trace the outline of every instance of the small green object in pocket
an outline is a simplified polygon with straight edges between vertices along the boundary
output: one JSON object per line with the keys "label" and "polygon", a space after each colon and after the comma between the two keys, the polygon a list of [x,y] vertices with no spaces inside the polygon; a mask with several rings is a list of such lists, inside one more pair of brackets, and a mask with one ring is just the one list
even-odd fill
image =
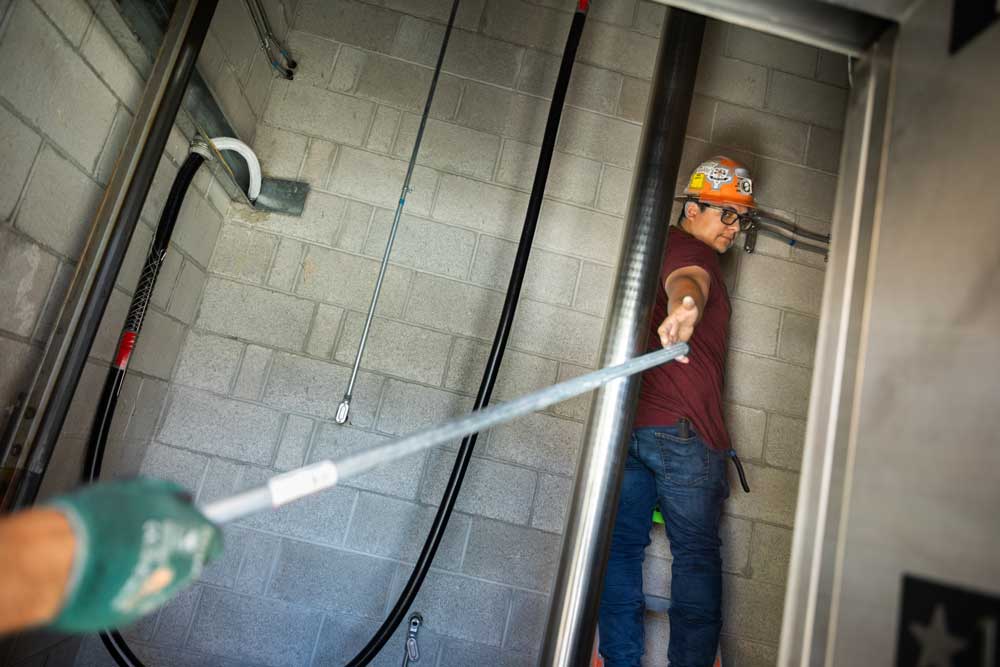
{"label": "small green object in pocket", "polygon": [[659,509],[655,508],[653,512],[653,517],[652,515],[653,522],[658,524],[665,525],[664,519]]}

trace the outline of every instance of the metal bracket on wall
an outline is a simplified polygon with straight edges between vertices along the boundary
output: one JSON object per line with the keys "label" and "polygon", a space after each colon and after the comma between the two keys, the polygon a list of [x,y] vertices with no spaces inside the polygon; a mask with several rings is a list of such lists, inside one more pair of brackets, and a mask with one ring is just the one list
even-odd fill
{"label": "metal bracket on wall", "polygon": [[[269,211],[292,216],[301,216],[310,187],[306,182],[263,177],[260,195],[255,202],[250,202],[246,195],[250,174],[242,160],[223,153],[216,162],[221,162],[221,167],[213,171],[226,177],[218,179],[230,198],[260,211]],[[126,36],[119,30],[111,30],[113,37],[134,62],[136,58],[154,59],[162,41],[164,32],[173,4],[170,0],[117,0],[117,12],[132,34]],[[196,69],[191,78],[182,105],[183,113],[178,115],[177,123],[189,137],[201,136],[207,138],[224,136],[238,137],[205,81]],[[141,49],[142,54],[136,54],[136,45]]]}

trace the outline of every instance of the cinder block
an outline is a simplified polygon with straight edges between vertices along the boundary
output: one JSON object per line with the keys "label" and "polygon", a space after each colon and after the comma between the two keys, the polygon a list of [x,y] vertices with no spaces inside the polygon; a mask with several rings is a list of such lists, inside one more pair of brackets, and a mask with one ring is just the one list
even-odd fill
{"label": "cinder block", "polygon": [[[380,625],[379,621],[346,614],[330,613],[326,617],[316,645],[313,664],[318,665],[332,665],[342,663],[359,652],[374,634]],[[387,648],[376,655],[370,664],[374,667],[398,667],[408,631],[408,623],[401,623],[387,643],[387,647],[399,647],[399,649]],[[418,642],[420,653],[420,662],[425,662],[429,665],[436,665],[437,655],[441,637],[421,626]]]}
{"label": "cinder block", "polygon": [[[434,385],[440,385],[451,345],[451,337],[431,330],[377,317],[372,323],[362,363],[364,368]],[[334,359],[347,364],[353,364],[357,352],[365,318],[361,313],[350,312],[347,316]]]}
{"label": "cinder block", "polygon": [[207,283],[196,326],[215,332],[285,349],[302,349],[313,313],[313,304],[305,300],[263,289],[240,284],[212,277]]}
{"label": "cinder block", "polygon": [[[579,260],[539,249],[535,249],[532,253],[525,273],[522,294],[527,297],[567,306],[571,305],[580,267]],[[470,277],[472,282],[496,289],[507,290],[517,249],[517,243],[484,235],[480,239]]]}
{"label": "cinder block", "polygon": [[806,420],[792,418],[776,414],[770,414],[767,421],[766,444],[765,458],[769,464],[795,470],[800,470],[805,439]]}
{"label": "cinder block", "polygon": [[749,639],[776,643],[780,634],[784,599],[784,588],[735,576],[724,575],[723,614],[723,626],[734,629],[738,628],[741,636]]}
{"label": "cinder block", "polygon": [[169,304],[167,313],[189,326],[194,320],[197,308],[206,280],[206,274],[193,261],[185,260],[179,274]]}
{"label": "cinder block", "polygon": [[206,199],[198,196],[189,196],[184,199],[173,236],[173,242],[203,267],[207,267],[222,224],[221,216],[214,206]]}
{"label": "cinder block", "polygon": [[656,2],[648,0],[641,0],[638,4],[635,23],[635,28],[641,32],[657,37],[660,35],[666,10],[664,6]]}
{"label": "cinder block", "polygon": [[573,108],[566,108],[564,112],[556,147],[561,150],[615,165],[624,168],[633,168],[641,131],[641,126],[626,121]]}
{"label": "cinder block", "polygon": [[[574,65],[572,76],[566,96],[567,104],[607,114],[615,113],[624,76],[619,73],[579,63]],[[518,79],[518,89],[524,92],[549,99],[553,94],[560,63],[560,57],[527,49]]]}
{"label": "cinder block", "polygon": [[538,651],[543,637],[549,605],[549,600],[547,596],[516,590],[513,594],[511,610],[507,633],[504,640],[503,648],[532,654]]}
{"label": "cinder block", "polygon": [[79,0],[39,0],[37,4],[42,10],[74,46],[80,45],[91,19],[92,13],[85,3]]}
{"label": "cinder block", "polygon": [[146,638],[158,644],[179,648],[183,646],[197,605],[204,587],[196,585],[181,592],[163,607],[158,619],[154,618],[155,634]]}
{"label": "cinder block", "polygon": [[283,81],[275,81],[272,85],[271,95],[264,117],[266,123],[298,132],[313,135],[333,142],[358,146],[362,144],[376,106],[372,102],[335,92],[309,86],[296,85]]}
{"label": "cinder block", "polygon": [[237,135],[252,143],[256,129],[257,117],[254,113],[240,83],[245,69],[239,68],[233,63],[226,62],[222,66],[219,73],[214,79],[209,78],[207,82],[214,93],[219,105],[236,131]]}
{"label": "cinder block", "polygon": [[705,95],[737,104],[760,108],[764,106],[768,74],[764,67],[717,55],[701,57],[695,87],[695,91]]}
{"label": "cinder block", "polygon": [[376,110],[375,117],[365,145],[370,150],[386,154],[391,153],[402,114],[400,111],[380,104]]}
{"label": "cinder block", "polygon": [[811,382],[811,373],[809,369],[736,351],[731,351],[727,360],[727,382],[724,393],[726,399],[742,405],[804,417],[807,409]]}
{"label": "cinder block", "polygon": [[510,345],[523,351],[534,353],[579,364],[594,364],[600,348],[603,323],[600,318],[533,301],[523,300],[520,305],[510,338]]}
{"label": "cinder block", "polygon": [[[540,49],[554,53],[560,53],[565,41],[572,17],[567,13],[535,6],[521,0],[511,2],[499,3],[491,2],[487,5],[484,24],[485,34],[516,44]],[[589,24],[587,28],[592,28],[594,24]]]}
{"label": "cinder block", "polygon": [[30,336],[42,312],[49,289],[55,277],[59,264],[57,259],[23,237],[10,230],[0,230],[0,266],[4,267],[4,280],[0,285],[0,328],[23,337]]}
{"label": "cinder block", "polygon": [[672,565],[672,561],[647,554],[642,564],[643,578],[643,591],[648,595],[664,598],[670,598]]}
{"label": "cinder block", "polygon": [[340,197],[312,190],[308,196],[302,216],[286,216],[273,213],[259,212],[242,205],[235,205],[232,210],[231,219],[245,223],[255,228],[274,232],[283,236],[292,237],[325,245],[332,245],[337,236],[346,213],[351,207],[351,202]]}
{"label": "cinder block", "polygon": [[154,310],[149,310],[146,314],[143,330],[130,364],[133,369],[166,380],[170,378],[174,365],[183,344],[187,327],[175,320],[167,317]]}
{"label": "cinder block", "polygon": [[198,503],[205,504],[234,494],[244,489],[243,480],[245,471],[249,469],[249,465],[212,457],[209,462],[204,481],[197,497]]}
{"label": "cinder block", "polygon": [[123,103],[131,110],[135,111],[143,91],[144,83],[140,73],[136,70],[100,20],[94,20],[91,25],[81,46],[81,53]]}
{"label": "cinder block", "polygon": [[[544,100],[516,94],[508,89],[470,81],[466,87],[456,119],[458,124],[488,133],[527,138],[538,142],[544,128],[545,116],[544,109],[548,107]],[[532,109],[542,110],[541,114],[535,113],[527,114],[521,109],[515,114],[515,100],[519,108],[526,103],[533,103]]]}
{"label": "cinder block", "polygon": [[753,580],[785,587],[791,551],[792,533],[790,529],[781,528],[762,523],[757,523],[754,528],[753,545],[751,559],[751,571]]}
{"label": "cinder block", "polygon": [[623,223],[621,219],[597,212],[550,200],[545,200],[542,205],[537,232],[537,243],[555,251],[589,258],[608,264],[616,263]]}
{"label": "cinder block", "polygon": [[140,474],[174,482],[182,486],[194,495],[197,491],[209,460],[207,456],[170,447],[154,442],[147,449],[140,468]]}
{"label": "cinder block", "polygon": [[583,434],[583,424],[541,414],[531,414],[493,428],[488,451],[491,456],[548,472],[572,476],[575,471]]}
{"label": "cinder block", "polygon": [[[343,146],[340,151],[330,179],[330,188],[338,193],[386,208],[396,209],[406,171],[409,153],[405,151],[406,159],[395,159]],[[411,182],[412,191],[407,196],[407,211],[416,215],[428,215],[437,181],[437,174],[430,169],[419,167],[414,170]],[[422,144],[421,154],[426,160],[427,148],[430,144],[430,122]],[[404,131],[400,128],[401,137]]]}
{"label": "cinder block", "polygon": [[[552,197],[587,205],[594,203],[601,171],[601,163],[558,151],[554,153],[546,186],[546,195]],[[505,141],[498,170],[497,181],[525,190],[531,191],[540,149],[529,144],[509,140]]]}
{"label": "cinder block", "polygon": [[228,393],[232,381],[235,376],[244,345],[230,338],[225,338],[195,331],[188,334],[174,378],[174,382],[223,394]]}
{"label": "cinder block", "polygon": [[669,645],[670,631],[668,618],[664,615],[647,611],[644,620],[645,636],[644,649],[648,667],[667,667],[667,649]]}
{"label": "cinder block", "polygon": [[649,81],[626,76],[623,82],[618,109],[619,115],[629,120],[642,123],[645,119],[650,87]]}
{"label": "cinder block", "polygon": [[0,143],[4,148],[5,159],[0,168],[0,220],[6,221],[12,214],[41,143],[40,137],[4,108],[0,108]]}
{"label": "cinder block", "polygon": [[[554,361],[508,349],[505,353],[493,392],[494,400],[506,400],[551,385],[555,380],[558,363]],[[454,343],[449,363],[445,384],[446,388],[470,394],[477,392],[489,355],[490,345],[470,339],[458,338]]]}
{"label": "cinder block", "polygon": [[[418,65],[409,63],[387,56],[370,53],[360,70],[355,91],[356,95],[405,110],[419,113],[423,111],[434,70]],[[456,77],[445,75],[439,78],[431,111],[431,117],[449,119],[453,117],[462,91],[462,81]]]}
{"label": "cinder block", "polygon": [[334,344],[337,337],[344,312],[342,308],[319,303],[306,346],[306,352],[311,355],[326,358],[331,356]]}
{"label": "cinder block", "polygon": [[[44,245],[71,259],[78,259],[89,232],[89,224],[99,202],[101,191],[97,184],[56,153],[51,146],[45,145],[38,157],[15,222],[16,227]],[[59,183],[59,197],[52,196],[51,186]]]}
{"label": "cinder block", "polygon": [[815,349],[818,332],[818,319],[785,312],[782,320],[780,341],[778,351],[778,357],[797,363],[812,366],[815,354]]}
{"label": "cinder block", "polygon": [[[429,119],[423,137],[418,162],[433,168],[471,176],[485,180],[490,179],[499,155],[500,147],[500,137],[435,119]],[[416,115],[404,114],[399,131],[394,152],[399,158],[407,158],[411,155],[419,120]]]}
{"label": "cinder block", "polygon": [[573,490],[573,482],[572,478],[544,474],[540,474],[538,488],[535,499],[530,526],[538,529],[561,534],[564,530],[566,514],[571,498]]}
{"label": "cinder block", "polygon": [[244,554],[242,563],[234,585],[234,591],[241,593],[261,596],[265,594],[267,583],[270,577],[273,565],[278,553],[281,541],[279,537],[256,531],[246,530]]}
{"label": "cinder block", "polygon": [[295,279],[302,264],[303,244],[289,239],[281,239],[267,282],[269,286],[285,291],[292,291]]}
{"label": "cinder block", "polygon": [[246,539],[248,530],[237,525],[226,525],[222,527],[224,548],[223,553],[214,561],[207,565],[200,578],[201,582],[224,588],[232,588],[238,575],[246,545]]}
{"label": "cinder block", "polygon": [[594,315],[603,316],[606,310],[616,272],[611,267],[584,262],[582,268],[576,296],[573,304],[575,308]]}
{"label": "cinder block", "polygon": [[604,3],[599,7],[595,5],[592,9],[593,15],[588,12],[588,18],[592,18],[609,23],[626,27],[632,27],[636,6],[636,0],[613,0]]}
{"label": "cinder block", "polygon": [[[335,303],[361,311],[367,311],[379,270],[379,261],[313,246],[308,246],[296,289],[298,295],[314,300]],[[395,266],[390,266],[386,273],[379,299],[377,314],[389,316],[399,316],[402,311],[409,284],[415,279],[413,271]]]}
{"label": "cinder block", "polygon": [[764,256],[749,255],[742,257],[736,291],[739,296],[756,302],[769,304],[782,308],[788,308],[812,315],[818,315],[821,304],[824,278],[824,274],[822,270],[787,261]]}
{"label": "cinder block", "polygon": [[[117,103],[115,97],[48,21],[33,3],[17,3],[12,9],[0,49],[0,60],[11,74],[0,81],[0,93],[13,107],[50,137],[64,150],[88,170],[93,168],[113,122]],[[68,18],[62,25],[76,23],[78,11],[67,6],[75,3],[56,2],[52,0],[46,4],[55,16]],[[90,10],[82,7],[84,28],[89,20]],[[57,177],[45,183],[61,183]],[[64,190],[63,196],[53,199],[62,200],[67,196]],[[88,113],[75,113],[85,108]]]}
{"label": "cinder block", "polygon": [[143,379],[138,397],[136,401],[136,406],[131,416],[124,437],[135,440],[146,440],[152,437],[167,396],[168,384],[149,377]]}
{"label": "cinder block", "polygon": [[814,76],[819,51],[815,47],[734,25],[730,27],[726,55],[775,69],[806,77]]}
{"label": "cinder block", "polygon": [[[386,0],[385,6],[400,12],[408,12],[421,17],[427,18],[440,23],[446,23],[450,15],[451,3],[446,0],[427,0],[423,2],[414,3],[409,0]],[[460,4],[455,21],[456,27],[474,30],[477,28],[482,11],[486,0],[471,0],[470,2]]]}
{"label": "cinder block", "polygon": [[777,347],[778,333],[781,314],[779,310],[740,299],[732,299],[732,314],[730,322],[730,346],[735,349],[739,349],[766,355],[774,355]]}
{"label": "cinder block", "polygon": [[[404,214],[398,227],[390,258],[395,263],[463,280],[468,274],[476,241],[476,234],[469,230],[443,224]],[[387,209],[376,209],[365,247],[365,254],[382,259],[395,213]]]}
{"label": "cinder block", "polygon": [[270,597],[319,609],[348,612],[380,619],[397,563],[390,560],[370,557],[293,541],[284,540],[282,546],[268,592]]}
{"label": "cinder block", "polygon": [[[771,667],[778,664],[778,649],[776,645],[760,643],[751,641],[727,634],[721,634],[720,639],[721,650],[727,661],[742,667]],[[738,632],[738,628],[732,628],[733,632]]]}
{"label": "cinder block", "polygon": [[812,80],[780,72],[773,72],[768,89],[767,100],[767,108],[787,116],[833,129],[841,129],[843,125],[847,101],[847,91],[841,88]]}
{"label": "cinder block", "polygon": [[558,535],[490,520],[476,519],[472,525],[462,569],[464,573],[480,578],[545,592],[551,588],[559,561],[560,539]]}
{"label": "cinder block", "polygon": [[[299,412],[327,419],[333,418],[350,376],[350,368],[332,363],[278,352],[274,358],[262,400],[267,404],[282,410]],[[368,373],[360,373],[354,391],[350,414],[350,423],[366,428],[372,424],[382,385],[382,378]]]}
{"label": "cinder block", "polygon": [[849,88],[850,84],[848,72],[849,68],[848,58],[842,54],[825,51],[821,51],[817,65],[816,76],[817,80],[844,88]]}
{"label": "cinder block", "polygon": [[[508,587],[463,576],[432,571],[428,575],[415,600],[413,608],[422,610],[426,628],[433,632],[459,638],[477,641],[498,647],[503,639],[503,633],[511,598],[511,591]],[[402,587],[403,582],[397,577],[392,590],[394,599]],[[445,662],[444,664],[473,664]]]}
{"label": "cinder block", "polygon": [[748,494],[738,492],[731,495],[727,504],[727,511],[736,516],[762,520],[789,527],[793,525],[796,504],[799,475],[794,472],[759,466],[755,464],[744,463],[752,493]]}
{"label": "cinder block", "polygon": [[621,217],[626,213],[632,180],[633,172],[629,170],[617,168],[609,165],[605,165],[597,201],[597,208]]}
{"label": "cinder block", "polygon": [[[586,420],[593,397],[593,393],[587,393],[557,404],[551,408],[552,412],[561,416],[581,421]],[[557,381],[562,382],[589,372],[594,369],[560,362]]]}
{"label": "cinder block", "polygon": [[838,173],[843,134],[817,126],[811,126],[810,131],[809,143],[807,151],[806,164],[815,168],[834,173]]}
{"label": "cinder block", "polygon": [[161,156],[149,191],[141,213],[141,219],[153,229],[157,223],[178,170],[177,166],[165,156]]}
{"label": "cinder block", "polygon": [[[416,498],[426,454],[419,454],[410,458],[403,464],[381,466],[362,475],[343,481],[346,486],[409,499]],[[321,422],[308,457],[309,462],[338,458],[389,442],[391,438],[381,435],[338,425],[328,422]]]}
{"label": "cinder block", "polygon": [[295,23],[296,29],[312,33],[327,38],[381,52],[388,52],[398,25],[400,15],[395,12],[358,2],[347,0],[302,0]]}
{"label": "cinder block", "polygon": [[[723,514],[720,526],[720,538],[722,542],[723,571],[740,574],[745,572],[749,561],[751,548],[751,540],[753,525],[750,521]],[[734,492],[743,493],[741,489],[737,490],[734,486]]]}
{"label": "cinder block", "polygon": [[62,430],[60,435],[89,436],[90,430],[97,402],[106,374],[106,368],[102,368],[102,364],[89,362],[85,365],[80,381],[74,394],[73,399]]}
{"label": "cinder block", "polygon": [[306,664],[309,660],[322,620],[322,614],[278,601],[249,597],[205,587],[192,626],[188,643],[188,648],[216,655],[230,656],[243,661],[290,667]]}
{"label": "cinder block", "polygon": [[507,188],[455,176],[444,174],[442,177],[433,215],[436,220],[462,225],[470,228],[510,239],[518,239],[524,219],[528,200],[527,194]]}
{"label": "cinder block", "polygon": [[358,202],[351,201],[348,205],[343,219],[341,232],[335,244],[337,248],[360,254],[363,250],[374,211],[374,207]]}
{"label": "cinder block", "polygon": [[253,400],[258,398],[264,385],[268,366],[273,354],[272,350],[254,345],[248,345],[244,354],[240,370],[233,388],[232,396]]}
{"label": "cinder block", "polygon": [[413,280],[409,302],[405,314],[405,319],[415,323],[434,327],[452,333],[485,339],[489,339],[493,336],[503,299],[502,293],[481,288],[425,274],[417,274]]}
{"label": "cinder block", "polygon": [[[523,55],[523,50],[505,41],[493,39],[478,33],[457,30],[452,33],[443,67],[445,71],[467,78],[509,87],[513,87]],[[435,44],[441,43],[439,39]]]}
{"label": "cinder block", "polygon": [[306,457],[314,427],[314,420],[290,414],[286,420],[275,459],[274,467],[280,470],[289,470],[303,465]]}
{"label": "cinder block", "polygon": [[453,639],[446,639],[442,644],[440,651],[440,667],[457,667],[471,665],[489,665],[499,667],[532,667],[538,664],[536,655],[513,651],[507,651],[478,642]]}
{"label": "cinder block", "polygon": [[758,154],[794,162],[803,162],[809,127],[806,124],[756,110],[721,102],[717,106],[711,140],[723,146],[748,150]]}
{"label": "cinder block", "polygon": [[424,427],[436,424],[469,411],[471,407],[471,399],[449,392],[390,379],[387,386],[385,396],[378,420],[378,431],[398,435],[406,434]]}
{"label": "cinder block", "polygon": [[[536,483],[536,473],[526,469],[474,457],[468,469],[456,507],[462,512],[522,525],[526,525],[529,520]],[[421,486],[420,501],[436,505],[440,501],[453,465],[454,453],[436,450],[431,452],[424,480]]]}
{"label": "cinder block", "polygon": [[247,73],[250,61],[255,52],[253,40],[247,40],[244,35],[251,34],[254,29],[251,17],[244,4],[228,1],[220,3],[216,13],[218,20],[212,23],[211,30],[216,36],[227,59],[242,81]]}
{"label": "cinder block", "polygon": [[369,52],[345,46],[342,46],[328,86],[332,90],[347,93],[353,92],[356,86],[358,78],[363,67],[369,56]]}
{"label": "cinder block", "polygon": [[618,27],[596,22],[587,26],[581,39],[578,56],[581,61],[643,79],[651,79],[658,46],[658,39]]}
{"label": "cinder block", "polygon": [[270,463],[276,445],[281,423],[280,414],[268,409],[246,403],[225,399],[199,391],[181,388],[176,391],[160,433],[160,440],[168,444],[242,461],[265,465]]}
{"label": "cinder block", "polygon": [[[251,528],[324,545],[342,545],[346,531],[351,509],[355,504],[358,492],[348,488],[336,487],[286,505],[272,511],[251,516],[240,520],[238,524]],[[251,467],[246,469],[240,483],[242,489],[264,485],[275,472],[266,468]]]}
{"label": "cinder block", "polygon": [[251,62],[249,72],[244,83],[244,94],[255,117],[259,120],[263,115],[266,108],[266,104],[270,89],[270,83],[273,77],[273,70],[267,58],[260,51],[256,51],[251,58]]}
{"label": "cinder block", "polygon": [[295,82],[323,88],[328,86],[340,48],[339,44],[328,39],[324,39],[300,30],[289,31],[287,38],[288,49],[294,56],[298,64],[295,73]]}
{"label": "cinder block", "polygon": [[[299,179],[308,182],[315,188],[324,189],[328,187],[330,174],[337,150],[337,145],[321,139],[310,138],[305,158],[300,171]],[[315,198],[318,193],[314,191],[311,196]]]}
{"label": "cinder block", "polygon": [[[305,154],[308,137],[262,123],[258,127],[254,142],[253,148],[261,163],[261,169],[264,174],[279,178],[293,179],[297,176]],[[296,70],[296,80],[300,76],[300,72]],[[296,52],[296,58],[302,58],[302,55]]]}
{"label": "cinder block", "polygon": [[[346,548],[378,556],[402,560],[409,563],[415,562],[424,544],[436,512],[434,508],[370,493],[361,493],[352,518],[351,526],[345,540]],[[470,519],[462,515],[453,515],[434,559],[434,568],[457,571],[461,564],[469,529]]]}
{"label": "cinder block", "polygon": [[732,403],[724,403],[725,420],[733,446],[742,459],[758,459],[762,458],[765,428],[767,416],[765,412]]}

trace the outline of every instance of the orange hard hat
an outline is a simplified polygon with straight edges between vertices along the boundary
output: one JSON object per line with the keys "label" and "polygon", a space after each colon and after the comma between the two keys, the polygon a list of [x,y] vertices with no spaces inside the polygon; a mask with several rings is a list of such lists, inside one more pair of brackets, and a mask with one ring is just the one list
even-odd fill
{"label": "orange hard hat", "polygon": [[718,204],[742,205],[751,209],[755,208],[752,180],[749,172],[745,166],[730,158],[723,156],[715,156],[703,162],[693,171],[683,192],[677,199],[696,199],[707,203]]}

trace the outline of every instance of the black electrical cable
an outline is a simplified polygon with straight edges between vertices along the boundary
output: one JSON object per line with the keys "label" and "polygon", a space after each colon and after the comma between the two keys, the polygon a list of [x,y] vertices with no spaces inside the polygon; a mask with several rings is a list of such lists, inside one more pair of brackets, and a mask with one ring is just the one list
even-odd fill
{"label": "black electrical cable", "polygon": [[[588,4],[587,0],[580,0],[570,28],[548,116],[532,189],[502,312],[477,397],[473,409],[478,410],[489,404],[512,325],[528,261],[539,214],[573,64],[584,26]],[[445,531],[471,458],[478,434],[473,434],[463,440],[436,515],[413,571],[390,614],[371,639],[349,663],[347,667],[359,667],[369,664],[392,635],[407,612],[424,580]]]}
{"label": "black electrical cable", "polygon": [[[99,480],[106,445],[119,395],[144,319],[186,193],[197,171],[204,161],[203,156],[191,152],[179,170],[173,183],[145,260],[118,343],[117,349],[102,390],[90,433],[83,465],[82,479],[85,484]],[[140,659],[133,653],[123,636],[116,630],[100,633],[100,638],[116,663],[122,667],[144,667]]]}

